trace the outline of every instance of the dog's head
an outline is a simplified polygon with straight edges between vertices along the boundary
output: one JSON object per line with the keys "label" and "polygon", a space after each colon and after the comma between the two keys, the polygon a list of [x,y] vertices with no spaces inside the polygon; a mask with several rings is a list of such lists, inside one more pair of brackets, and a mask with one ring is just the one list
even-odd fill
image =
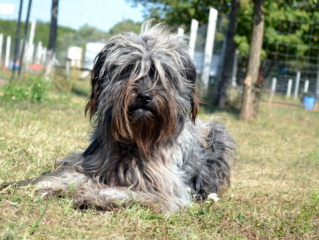
{"label": "dog's head", "polygon": [[194,123],[198,110],[198,101],[195,90],[196,72],[188,53],[188,47],[183,37],[176,34],[171,34],[166,26],[160,24],[150,27],[151,21],[143,23],[141,34],[125,33],[111,38],[96,58],[91,80],[92,92],[85,110],[92,116],[97,114],[97,128],[98,134],[106,134],[105,131],[111,131],[112,138],[116,141],[129,144],[135,144],[143,155],[147,156],[155,145],[159,143],[169,142],[175,138],[181,130],[186,120],[191,119]]}

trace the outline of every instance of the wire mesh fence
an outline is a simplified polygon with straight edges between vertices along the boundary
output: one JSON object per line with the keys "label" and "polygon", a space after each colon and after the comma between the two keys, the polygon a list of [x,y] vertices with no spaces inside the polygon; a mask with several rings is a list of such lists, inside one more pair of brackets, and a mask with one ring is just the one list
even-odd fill
{"label": "wire mesh fence", "polygon": [[[301,20],[289,21],[283,21],[278,29],[274,29],[281,37],[274,41],[264,39],[264,49],[268,58],[263,59],[260,71],[260,77],[263,81],[265,92],[270,92],[269,96],[278,95],[294,98],[297,93],[298,99],[305,93],[315,95],[319,100],[319,20],[314,19],[310,21]],[[24,67],[27,71],[36,72],[43,71],[45,61],[50,29],[51,1],[33,1],[30,13],[30,22],[26,24],[28,0],[24,2],[21,18],[20,36],[17,41],[17,21],[19,14],[19,8],[20,0],[2,0],[1,4],[16,5],[9,17],[4,15],[0,12],[0,78],[9,77],[13,67],[18,69]],[[83,6],[79,8],[79,2],[75,0],[60,1],[55,65],[66,68],[66,72],[73,67],[88,69],[92,67],[94,57],[102,47],[107,38],[112,35],[102,27],[103,22],[108,22],[112,11],[101,1],[83,1],[83,4],[96,4],[95,8],[102,8],[97,12],[86,10]],[[217,19],[214,47],[209,70],[209,78],[210,84],[216,84],[220,79],[223,61],[225,57],[226,35],[228,24],[228,18],[224,16]],[[198,27],[194,56],[194,61],[199,77],[202,77],[208,24],[204,24]],[[233,85],[242,86],[246,73],[248,60],[245,56],[235,61],[236,65],[233,69]],[[19,60],[14,61],[15,48],[18,44],[18,55],[17,60],[21,58],[21,50],[24,43],[26,47],[23,57],[25,61],[22,67]],[[93,21],[102,24],[97,27],[92,27],[84,23]],[[133,24],[125,29],[129,31],[137,26]],[[26,25],[28,26],[26,35],[24,31]],[[82,27],[79,22],[83,23]]]}
{"label": "wire mesh fence", "polygon": [[277,29],[277,33],[283,36],[282,40],[264,46],[269,49],[268,59],[266,60],[269,67],[265,87],[269,89],[273,83],[273,79],[276,78],[277,82],[272,91],[278,94],[285,95],[289,98],[290,94],[295,99],[305,94],[313,95],[319,98],[319,19],[310,21],[303,20],[287,21],[283,21],[279,29]]}

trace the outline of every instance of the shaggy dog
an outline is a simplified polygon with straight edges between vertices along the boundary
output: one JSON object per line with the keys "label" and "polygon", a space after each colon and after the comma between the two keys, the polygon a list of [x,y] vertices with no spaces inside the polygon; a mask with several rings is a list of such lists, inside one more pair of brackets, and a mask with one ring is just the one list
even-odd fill
{"label": "shaggy dog", "polygon": [[197,200],[203,200],[211,193],[220,194],[230,186],[230,162],[231,152],[235,149],[234,142],[222,124],[215,121],[205,124],[196,119],[199,103],[195,89],[196,71],[188,53],[188,48],[184,38],[176,34],[171,34],[168,28],[161,24],[151,27],[150,21],[143,23],[141,34],[125,33],[111,38],[96,58],[91,80],[92,91],[85,110],[94,121],[94,128],[89,147],[82,153],[74,154],[62,160],[61,164],[56,171],[36,178],[31,181],[39,192],[45,195],[63,195],[67,193],[74,198],[75,207],[91,207],[103,210],[111,210],[121,205],[129,206],[136,203],[161,212],[174,212],[190,204],[195,194]]}

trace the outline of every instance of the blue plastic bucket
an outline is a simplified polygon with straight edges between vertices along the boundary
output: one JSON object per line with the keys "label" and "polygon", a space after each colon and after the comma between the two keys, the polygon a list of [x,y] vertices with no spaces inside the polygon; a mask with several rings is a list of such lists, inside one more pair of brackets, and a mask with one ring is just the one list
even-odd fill
{"label": "blue plastic bucket", "polygon": [[307,95],[303,97],[303,105],[305,109],[312,110],[314,107],[316,102],[316,98],[313,96],[307,96]]}

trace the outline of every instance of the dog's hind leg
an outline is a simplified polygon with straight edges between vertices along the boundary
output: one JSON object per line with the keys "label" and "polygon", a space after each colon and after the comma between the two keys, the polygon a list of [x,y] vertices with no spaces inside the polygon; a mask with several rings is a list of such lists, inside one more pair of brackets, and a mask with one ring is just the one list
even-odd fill
{"label": "dog's hind leg", "polygon": [[207,171],[209,172],[208,176],[212,176],[204,180],[206,186],[203,186],[207,192],[213,192],[221,194],[229,187],[230,183],[230,165],[233,158],[233,153],[236,148],[234,140],[232,139],[224,125],[218,122],[211,122],[209,133],[206,138],[206,150],[207,148],[206,163]]}

